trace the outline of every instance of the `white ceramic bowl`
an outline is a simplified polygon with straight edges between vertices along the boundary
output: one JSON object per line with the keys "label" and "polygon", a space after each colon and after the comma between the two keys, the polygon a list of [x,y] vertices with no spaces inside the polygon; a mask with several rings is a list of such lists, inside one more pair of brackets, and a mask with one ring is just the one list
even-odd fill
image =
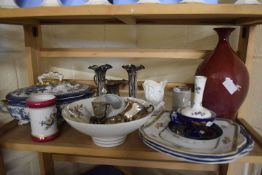
{"label": "white ceramic bowl", "polygon": [[[111,147],[116,146],[122,144],[125,140],[126,136],[130,133],[136,130],[145,123],[147,119],[151,117],[154,111],[153,111],[146,116],[140,119],[128,122],[123,123],[111,124],[93,124],[81,122],[74,121],[70,116],[70,114],[68,111],[69,108],[77,105],[81,105],[82,104],[88,108],[91,106],[91,102],[96,98],[88,98],[90,99],[81,100],[70,104],[65,107],[62,112],[62,115],[68,124],[80,132],[84,134],[88,135],[92,137],[92,139],[96,145],[104,147]],[[129,98],[130,100],[138,102],[146,106],[152,105],[149,103],[143,100],[134,98],[126,97],[120,97],[123,98]],[[91,114],[94,112],[90,110]]]}

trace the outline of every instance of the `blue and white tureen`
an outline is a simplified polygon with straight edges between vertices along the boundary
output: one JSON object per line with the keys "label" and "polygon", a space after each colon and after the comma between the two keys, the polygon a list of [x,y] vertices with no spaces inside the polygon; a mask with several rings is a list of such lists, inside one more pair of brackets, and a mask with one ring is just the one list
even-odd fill
{"label": "blue and white tureen", "polygon": [[[59,112],[65,105],[75,101],[91,97],[94,93],[94,88],[88,85],[82,85],[62,80],[64,76],[56,72],[50,72],[37,77],[40,83],[37,85],[33,85],[29,87],[18,89],[7,94],[6,99],[7,102],[6,105],[9,112],[13,118],[18,120],[20,124],[24,124],[29,123],[29,115],[28,110],[26,107],[26,99],[33,94],[46,93],[55,95],[57,100],[57,108]],[[47,81],[43,79],[48,78]]]}

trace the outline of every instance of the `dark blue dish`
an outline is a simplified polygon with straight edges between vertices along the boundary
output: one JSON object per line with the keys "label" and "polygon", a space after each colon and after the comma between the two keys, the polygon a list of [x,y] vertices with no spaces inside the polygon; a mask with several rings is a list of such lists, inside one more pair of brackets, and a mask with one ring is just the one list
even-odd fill
{"label": "dark blue dish", "polygon": [[182,137],[198,140],[209,140],[219,138],[223,133],[223,131],[218,125],[214,124],[213,124],[209,127],[204,126],[206,125],[198,125],[193,127],[186,125],[185,125],[182,123],[177,122],[177,123],[170,121],[168,125],[169,129],[176,134]]}
{"label": "dark blue dish", "polygon": [[215,113],[211,111],[212,116],[210,118],[206,118],[202,119],[189,117],[184,115],[180,113],[180,110],[178,110],[178,112],[173,111],[173,112],[170,113],[170,117],[171,121],[175,124],[176,123],[183,123],[185,125],[193,127],[196,125],[205,125],[209,122],[213,122],[215,119],[216,115]]}
{"label": "dark blue dish", "polygon": [[64,6],[79,6],[84,4],[87,3],[88,0],[59,0],[60,3]]}
{"label": "dark blue dish", "polygon": [[28,8],[41,6],[44,0],[15,0],[16,5],[20,7],[21,8]]}
{"label": "dark blue dish", "polygon": [[122,5],[127,4],[135,4],[139,1],[137,0],[113,0],[113,4],[124,4]]}

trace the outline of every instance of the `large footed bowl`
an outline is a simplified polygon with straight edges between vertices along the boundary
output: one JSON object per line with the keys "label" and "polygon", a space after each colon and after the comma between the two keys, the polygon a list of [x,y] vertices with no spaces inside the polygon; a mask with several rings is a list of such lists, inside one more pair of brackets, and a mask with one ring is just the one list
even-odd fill
{"label": "large footed bowl", "polygon": [[[65,107],[62,112],[62,115],[66,122],[72,127],[82,133],[88,135],[92,137],[92,139],[96,145],[104,147],[111,147],[116,146],[122,144],[125,140],[127,135],[132,132],[136,130],[140,127],[145,123],[147,119],[151,117],[154,111],[153,110],[145,116],[142,118],[135,120],[127,122],[112,124],[94,124],[88,123],[86,119],[80,120],[75,120],[72,116],[72,112],[70,112],[70,108],[73,109],[77,106],[79,106],[83,107],[89,111],[85,114],[88,115],[93,115],[92,105],[91,102],[96,98],[88,98],[90,99],[81,100],[70,104]],[[148,106],[152,105],[152,104],[140,99],[133,98],[127,97],[119,97],[124,100],[129,99],[129,100],[137,102],[147,107]],[[91,116],[87,116],[85,117],[89,117]]]}

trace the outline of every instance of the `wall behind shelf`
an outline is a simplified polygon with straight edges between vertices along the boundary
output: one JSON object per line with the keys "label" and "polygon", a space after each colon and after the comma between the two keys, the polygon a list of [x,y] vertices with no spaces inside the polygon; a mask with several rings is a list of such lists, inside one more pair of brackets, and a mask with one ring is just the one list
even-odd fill
{"label": "wall behind shelf", "polygon": [[[215,46],[217,41],[217,36],[212,30],[213,26],[134,26],[130,25],[120,26],[108,25],[72,26],[63,25],[59,26],[44,26],[43,31],[43,41],[45,47],[86,47],[101,48],[105,47],[120,48],[133,47],[148,48],[181,48],[208,49],[212,50]],[[146,65],[146,70],[139,73],[139,79],[147,79],[177,81],[184,81],[191,82],[196,68],[199,63],[198,59],[191,62],[181,60],[163,59],[152,59],[149,61],[146,59],[121,59],[113,58],[108,61],[108,59],[99,59],[95,58],[85,59],[68,59],[46,59],[42,61],[40,73],[51,70],[58,71],[64,74],[66,78],[92,79],[94,73],[87,69],[88,65],[110,63],[115,67],[109,71],[108,77],[114,79],[127,78],[126,72],[121,69],[122,65],[127,63],[142,64]],[[23,87],[27,85],[27,80],[25,66],[23,36],[22,27],[7,25],[0,25],[0,80],[5,83],[0,83],[0,97],[4,98],[7,93],[19,87]],[[249,119],[255,128],[262,129],[262,107],[260,102],[262,98],[262,81],[260,77],[262,70],[262,37],[262,26],[260,26],[257,32],[253,70],[251,78],[251,87],[249,95],[247,108]],[[36,155],[28,152],[21,153],[5,151],[7,167],[9,171],[9,175],[18,174],[19,171],[29,175],[35,175],[39,166],[35,162]],[[56,167],[58,172],[65,170],[68,175],[79,173],[88,167],[82,165],[58,163]],[[236,49],[238,38],[237,39],[238,31],[235,31],[231,37],[231,45]],[[28,166],[24,166],[23,158],[25,158],[30,162]],[[0,122],[3,122],[3,117],[1,116]],[[145,169],[138,172],[145,172]],[[161,170],[156,172],[161,174]]]}

